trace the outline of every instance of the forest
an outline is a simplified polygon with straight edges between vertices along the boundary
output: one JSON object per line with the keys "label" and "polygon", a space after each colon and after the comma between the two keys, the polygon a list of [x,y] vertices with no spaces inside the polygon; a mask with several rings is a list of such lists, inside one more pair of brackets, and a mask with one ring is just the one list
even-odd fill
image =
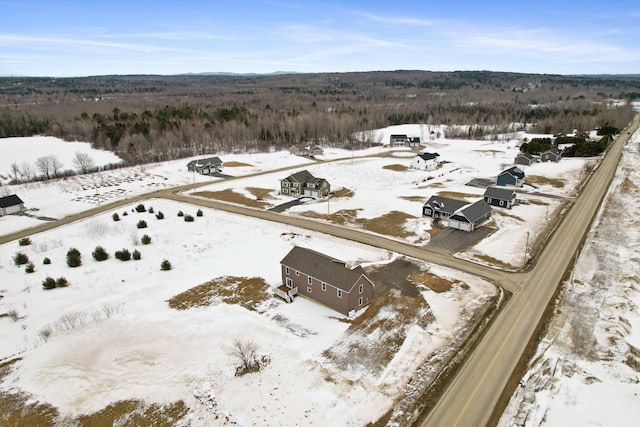
{"label": "forest", "polygon": [[50,135],[73,141],[88,141],[96,148],[113,151],[131,165],[220,152],[247,152],[286,148],[294,144],[307,143],[350,148],[387,142],[353,137],[355,133],[398,124],[415,123],[475,126],[458,128],[451,126],[447,137],[478,139],[525,128],[533,132],[558,134],[604,127],[623,128],[634,115],[630,102],[640,98],[640,76],[570,76],[488,72],[437,72],[401,70],[378,72],[257,75],[158,75],[100,76],[76,78],[14,77],[0,78],[0,137]]}

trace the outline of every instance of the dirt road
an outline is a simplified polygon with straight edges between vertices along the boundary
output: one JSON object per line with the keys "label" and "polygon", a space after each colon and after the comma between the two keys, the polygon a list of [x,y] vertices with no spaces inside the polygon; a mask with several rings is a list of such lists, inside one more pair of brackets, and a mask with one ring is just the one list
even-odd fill
{"label": "dirt road", "polygon": [[491,421],[494,411],[501,412],[502,406],[496,406],[548,305],[566,272],[570,269],[574,256],[578,250],[604,197],[618,166],[623,147],[640,123],[640,116],[636,116],[629,128],[624,130],[587,183],[582,194],[576,201],[540,255],[534,268],[525,275],[520,287],[503,309],[478,345],[455,376],[439,401],[420,426],[485,426]]}

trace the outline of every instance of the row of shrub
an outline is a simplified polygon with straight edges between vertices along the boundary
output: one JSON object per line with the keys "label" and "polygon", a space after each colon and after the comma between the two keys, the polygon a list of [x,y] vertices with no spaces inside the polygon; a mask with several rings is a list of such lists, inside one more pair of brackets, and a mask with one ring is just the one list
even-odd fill
{"label": "row of shrub", "polygon": [[[185,215],[181,210],[177,214],[178,217],[184,217],[185,222],[193,222],[195,218],[191,215],[187,214]],[[143,220],[139,220],[137,224],[137,228],[147,228],[147,223]],[[118,213],[114,213],[112,216],[113,221],[120,221],[120,216]],[[160,211],[155,215],[158,220],[164,219],[164,214]],[[196,213],[196,217],[202,217],[204,212],[200,209]],[[127,211],[123,212],[123,216],[127,216]],[[152,208],[150,208],[148,212],[152,212]],[[144,209],[144,205],[137,205],[142,207]]]}
{"label": "row of shrub", "polygon": [[49,276],[47,276],[42,283],[43,288],[46,290],[52,289],[58,287],[66,287],[70,284],[69,283],[65,277],[60,277],[57,279],[55,279]]}

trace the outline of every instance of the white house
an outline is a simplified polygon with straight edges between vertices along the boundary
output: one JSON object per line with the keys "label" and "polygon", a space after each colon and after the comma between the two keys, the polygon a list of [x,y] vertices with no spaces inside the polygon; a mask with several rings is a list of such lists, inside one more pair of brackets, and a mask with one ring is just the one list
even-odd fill
{"label": "white house", "polygon": [[0,197],[0,216],[8,215],[11,214],[18,213],[25,209],[24,203],[17,195],[13,194],[5,197]]}
{"label": "white house", "polygon": [[434,170],[438,166],[439,162],[439,157],[440,157],[438,153],[424,153],[420,154],[413,158],[411,165],[411,168],[421,170],[425,170],[429,171]]}

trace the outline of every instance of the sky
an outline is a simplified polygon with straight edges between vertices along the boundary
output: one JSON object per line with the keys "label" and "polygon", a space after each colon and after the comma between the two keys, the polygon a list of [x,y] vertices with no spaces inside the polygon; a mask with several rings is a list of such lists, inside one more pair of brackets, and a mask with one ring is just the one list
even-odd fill
{"label": "sky", "polygon": [[64,77],[117,74],[169,74],[219,72],[247,73],[298,72],[340,72],[408,69],[438,71],[481,70],[561,74],[640,74],[640,2],[629,0],[600,1],[538,0],[534,2],[457,0],[361,1],[345,0],[307,1],[273,0],[236,1],[232,0],[185,0],[180,2],[163,0],[101,1],[0,0],[2,23],[0,27],[0,76],[41,76]]}

